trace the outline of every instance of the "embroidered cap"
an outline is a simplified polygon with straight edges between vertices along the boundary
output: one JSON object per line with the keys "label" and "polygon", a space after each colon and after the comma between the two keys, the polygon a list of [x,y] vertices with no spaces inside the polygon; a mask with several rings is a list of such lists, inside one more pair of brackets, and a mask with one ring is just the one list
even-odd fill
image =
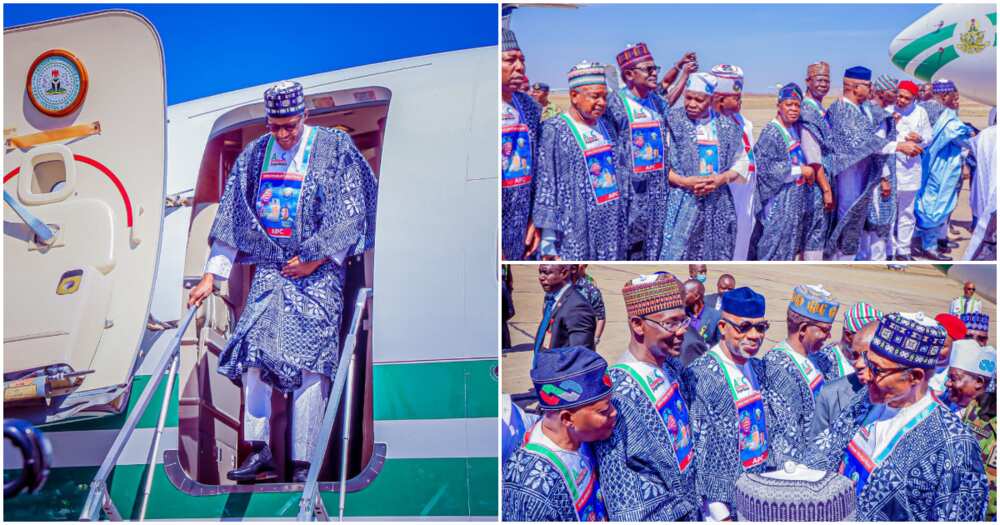
{"label": "embroidered cap", "polygon": [[861,66],[855,66],[845,70],[844,77],[846,79],[853,79],[867,81],[871,81],[871,70],[865,67]]}
{"label": "embroidered cap", "polygon": [[714,75],[703,72],[697,72],[691,75],[690,75],[685,86],[685,90],[710,95],[714,94],[718,80]]}
{"label": "embroidered cap", "polygon": [[604,66],[596,62],[582,61],[574,66],[568,73],[569,88],[572,89],[583,86],[592,85],[607,85]]}
{"label": "embroidered cap", "polygon": [[880,90],[887,91],[895,90],[899,80],[886,74],[883,74],[878,77],[874,83],[875,87]]}
{"label": "embroidered cap", "polygon": [[807,66],[807,78],[817,74],[823,74],[829,76],[830,72],[830,68],[829,64],[823,61],[818,62],[814,63]]}
{"label": "embroidered cap", "polygon": [[882,312],[869,303],[863,302],[858,302],[844,312],[844,329],[852,333],[857,333],[866,325],[872,322],[881,320],[884,316]]}
{"label": "embroidered cap", "polygon": [[557,410],[584,406],[597,401],[610,394],[613,384],[607,372],[608,365],[604,358],[588,348],[581,346],[554,349],[538,353],[534,366],[530,373],[542,410]]}
{"label": "embroidered cap", "polygon": [[515,33],[510,29],[504,28],[502,31],[502,51],[515,51],[520,50],[516,37]]}
{"label": "embroidered cap", "polygon": [[955,84],[951,80],[945,79],[935,80],[932,84],[932,92],[936,94],[940,94],[953,92],[957,91]]}
{"label": "embroidered cap", "polygon": [[960,314],[960,319],[964,324],[968,330],[972,330],[984,332],[989,332],[989,324],[990,318],[988,314],[973,312],[973,313]]}
{"label": "embroidered cap", "polygon": [[928,368],[935,367],[944,344],[946,335],[944,328],[921,312],[915,313],[890,313],[881,320],[870,344],[871,350],[883,357],[905,366]]}
{"label": "embroidered cap", "polygon": [[967,327],[961,319],[951,314],[942,313],[935,316],[935,320],[943,327],[947,335],[951,337],[954,340],[959,340],[964,339],[967,333]]}
{"label": "embroidered cap", "polygon": [[731,95],[732,94],[741,94],[743,85],[743,70],[738,66],[726,64],[715,65],[711,70],[711,74],[717,78],[717,84],[714,93]]}
{"label": "embroidered cap", "polygon": [[741,521],[764,522],[789,521],[797,522],[826,521],[854,521],[856,514],[856,496],[853,482],[841,474],[811,470],[799,465],[793,467],[763,474],[743,473],[735,483],[734,504],[737,520]]}
{"label": "embroidered cap", "polygon": [[951,367],[988,377],[994,377],[996,370],[996,351],[990,346],[980,346],[976,341],[969,339],[955,341],[953,345],[949,363]]}
{"label": "embroidered cap", "polygon": [[293,116],[303,113],[305,109],[304,95],[302,86],[298,82],[292,81],[281,81],[266,90],[264,94],[266,113],[267,117],[275,117],[279,118]]}
{"label": "embroidered cap", "polygon": [[648,60],[653,61],[654,59],[645,43],[628,44],[625,50],[621,51],[616,57],[619,68],[623,70],[635,64]]}
{"label": "embroidered cap", "polygon": [[787,100],[797,100],[802,101],[803,95],[801,88],[796,83],[793,82],[786,84],[779,89],[778,98],[778,103]]}
{"label": "embroidered cap", "polygon": [[530,87],[534,90],[548,92],[550,91],[550,87],[547,83],[536,82]]}
{"label": "embroidered cap", "polygon": [[800,285],[795,288],[789,306],[789,310],[809,319],[823,323],[834,323],[840,304],[834,299],[831,293],[823,288],[821,284],[815,285]]}
{"label": "embroidered cap", "polygon": [[737,316],[747,318],[759,318],[765,316],[765,297],[749,288],[744,286],[729,291],[722,296],[722,311]]}
{"label": "embroidered cap", "polygon": [[684,308],[682,284],[674,275],[664,272],[640,276],[626,283],[622,290],[624,300],[629,317],[637,317],[672,309]]}
{"label": "embroidered cap", "polygon": [[909,92],[916,97],[919,91],[917,84],[909,80],[905,80],[898,83],[898,90],[905,90]]}

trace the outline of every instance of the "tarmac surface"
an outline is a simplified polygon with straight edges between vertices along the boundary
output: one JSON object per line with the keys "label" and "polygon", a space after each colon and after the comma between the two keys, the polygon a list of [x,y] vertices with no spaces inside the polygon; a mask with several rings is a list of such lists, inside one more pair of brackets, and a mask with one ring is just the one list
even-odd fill
{"label": "tarmac surface", "polygon": [[[767,317],[771,324],[760,356],[786,336],[785,313],[794,285],[822,283],[845,308],[861,300],[871,303],[883,311],[921,311],[931,316],[947,311],[951,300],[962,295],[962,284],[931,265],[912,265],[901,271],[888,269],[885,265],[868,264],[748,263],[708,264],[706,294],[715,293],[718,276],[728,272],[735,277],[738,286],[749,286],[765,296]],[[523,393],[531,390],[530,371],[533,341],[543,309],[543,293],[537,279],[537,267],[533,264],[513,264],[513,300],[516,314],[509,323],[513,348],[502,355],[502,392],[507,393]],[[672,272],[684,281],[688,278],[688,266],[680,264],[618,264],[589,265],[588,272],[603,295],[607,313],[607,323],[597,351],[610,362],[615,362],[627,348],[628,338],[627,318],[621,291],[623,284],[638,275],[661,271]],[[983,311],[991,317],[991,345],[996,346],[996,303],[980,297]],[[831,333],[831,341],[840,339],[843,315],[839,315]],[[996,283],[996,269],[991,267],[988,273]]]}

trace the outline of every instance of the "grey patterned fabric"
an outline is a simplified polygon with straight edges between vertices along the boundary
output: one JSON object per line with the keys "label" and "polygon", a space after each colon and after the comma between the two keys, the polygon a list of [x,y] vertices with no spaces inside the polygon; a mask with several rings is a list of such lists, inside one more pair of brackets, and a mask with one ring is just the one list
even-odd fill
{"label": "grey patterned fabric", "polygon": [[854,521],[856,514],[855,492],[853,484],[848,478],[828,471],[819,481],[812,481],[793,479],[777,479],[765,475],[745,473],[737,480],[735,501],[737,520],[742,521],[768,522],[773,521]]}
{"label": "grey patterned fabric", "polygon": [[767,420],[767,426],[771,440],[771,453],[775,456],[776,464],[781,465],[787,460],[801,462],[804,455],[804,447],[815,408],[815,403],[810,389],[792,359],[782,351],[772,349],[765,357],[768,389],[764,392]]}
{"label": "grey patterned fabric", "polygon": [[522,448],[515,451],[504,465],[502,491],[502,520],[510,521],[578,521],[572,497],[562,477],[553,464],[540,456],[529,452]]}

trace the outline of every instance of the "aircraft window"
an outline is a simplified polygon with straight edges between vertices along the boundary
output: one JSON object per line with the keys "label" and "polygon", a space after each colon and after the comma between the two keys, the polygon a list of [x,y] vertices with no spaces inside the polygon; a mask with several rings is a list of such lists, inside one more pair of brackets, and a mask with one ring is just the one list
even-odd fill
{"label": "aircraft window", "polygon": [[44,159],[34,164],[33,175],[31,181],[31,189],[32,193],[39,195],[47,193],[53,193],[62,188],[66,180],[66,167],[61,157],[57,157],[49,159]]}
{"label": "aircraft window", "polygon": [[[209,312],[188,344],[197,348],[182,352],[178,451],[175,475],[186,477],[205,489],[242,492],[249,490],[282,491],[289,483],[291,472],[290,400],[275,389],[271,399],[271,449],[277,463],[278,481],[253,485],[254,489],[229,481],[225,475],[252,452],[244,440],[242,425],[243,400],[242,389],[217,372],[218,359],[241,315],[255,270],[253,266],[235,265],[230,277],[206,303]],[[237,156],[247,144],[266,133],[263,118],[254,118],[239,122],[224,116],[226,126],[211,136],[205,145],[196,188],[185,265],[185,282],[200,280],[208,249],[207,237],[227,178]],[[348,479],[360,476],[369,482],[374,476],[361,474],[380,468],[379,446],[374,443],[371,337],[366,326],[358,336],[355,357],[354,386],[351,397],[351,421],[348,449]],[[329,109],[319,102],[311,109],[308,125],[341,129],[349,134],[378,177],[389,100],[359,101],[353,105],[339,104],[348,92],[331,92]],[[342,319],[341,344],[345,342],[358,290],[372,286],[373,252],[347,260]],[[320,477],[320,481],[331,482],[340,478],[342,414],[334,428]],[[371,319],[370,308],[366,314],[367,324]],[[289,485],[290,492],[298,485]]]}

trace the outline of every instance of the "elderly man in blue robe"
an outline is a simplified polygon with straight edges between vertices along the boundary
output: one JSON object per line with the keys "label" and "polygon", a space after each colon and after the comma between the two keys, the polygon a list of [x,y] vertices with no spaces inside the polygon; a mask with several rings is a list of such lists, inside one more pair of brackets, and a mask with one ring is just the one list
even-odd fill
{"label": "elderly man in blue robe", "polygon": [[660,260],[731,260],[735,252],[737,225],[736,211],[729,185],[746,183],[750,163],[741,138],[743,131],[733,119],[720,117],[712,108],[711,102],[718,82],[716,76],[700,72],[689,76],[684,93],[684,106],[671,110],[667,121],[670,137],[669,160],[669,180],[672,187],[668,197]]}
{"label": "elderly man in blue robe", "polygon": [[758,213],[760,229],[754,243],[755,260],[771,260],[821,259],[828,229],[828,211],[832,210],[834,202],[831,188],[821,167],[821,150],[811,134],[805,132],[800,120],[802,91],[795,83],[784,85],[779,92],[776,117],[764,128],[754,148],[757,165],[756,186],[760,209]]}
{"label": "elderly man in blue robe", "polygon": [[627,349],[608,371],[615,385],[612,401],[619,413],[615,429],[610,439],[594,443],[610,521],[697,521],[700,517],[700,499],[695,491],[694,466],[694,440],[682,381],[681,344],[690,319],[685,312],[680,281],[669,272],[637,277],[625,284],[622,291],[629,320],[630,338]]}
{"label": "elderly man in blue robe", "polygon": [[741,115],[743,84],[743,71],[738,65],[720,64],[712,67],[711,74],[717,78],[717,84],[713,98],[713,108],[720,116],[730,118],[735,121],[742,131],[741,139],[748,163],[746,183],[730,185],[737,217],[737,232],[733,260],[747,260],[752,236],[756,221],[755,209],[756,203],[756,180],[755,176],[756,166],[753,148],[754,139],[753,122]]}
{"label": "elderly man in blue robe", "polygon": [[733,504],[736,481],[743,472],[762,473],[769,464],[770,438],[762,387],[765,379],[764,362],[756,358],[769,325],[765,318],[765,298],[747,287],[741,287],[724,294],[722,319],[719,323],[722,340],[690,364],[683,383],[690,393],[684,397],[690,400],[690,414],[695,438],[694,461],[696,488],[702,500],[702,512],[705,517],[717,522],[735,518]]}
{"label": "elderly man in blue robe", "polygon": [[304,481],[318,432],[331,377],[335,374],[338,361],[346,259],[369,250],[374,244],[377,183],[371,169],[349,135],[337,129],[306,126],[305,100],[301,84],[284,80],[267,90],[264,96],[268,133],[250,142],[240,154],[227,180],[209,239],[213,245],[203,278],[189,293],[189,305],[199,304],[212,292],[215,279],[228,279],[233,263],[256,265],[245,307],[226,347],[220,355],[218,371],[244,388],[243,434],[253,453],[226,476],[235,481],[267,480],[275,478],[274,461],[269,447],[272,387],[292,396],[293,402],[291,421],[293,481]]}
{"label": "elderly man in blue robe", "polygon": [[573,67],[568,74],[571,107],[564,113],[543,123],[539,151],[538,177],[532,210],[535,226],[542,229],[541,256],[547,260],[624,260],[626,255],[628,227],[628,205],[631,192],[631,180],[619,167],[615,152],[618,136],[602,117],[606,109],[608,90],[604,67],[600,64],[584,61]]}
{"label": "elderly man in blue robe", "polygon": [[840,304],[820,285],[803,285],[795,288],[786,315],[787,337],[771,349],[765,357],[767,412],[772,448],[777,464],[783,464],[786,459],[801,463],[806,447],[808,434],[815,408],[815,401],[824,385],[823,375],[812,363],[810,356],[819,350],[828,338]]}
{"label": "elderly man in blue robe", "polygon": [[888,237],[895,211],[894,192],[894,162],[888,162],[889,170],[884,169],[892,154],[898,151],[910,156],[919,155],[922,150],[917,144],[903,140],[896,140],[892,129],[886,135],[885,120],[875,117],[885,114],[884,110],[876,109],[869,103],[871,71],[859,65],[845,70],[843,97],[831,105],[826,114],[830,127],[830,152],[824,158],[824,165],[832,178],[837,205],[836,224],[827,243],[827,254],[838,260],[885,259],[885,241]]}
{"label": "elderly man in blue robe", "polygon": [[[864,325],[854,334],[849,351],[851,355],[850,365],[853,369],[852,373],[840,377],[826,382],[815,400],[815,408],[808,435],[808,439],[811,444],[819,434],[830,428],[833,422],[837,420],[844,411],[855,404],[866,388],[866,383],[870,378],[862,354],[869,351],[871,342],[878,327],[878,319]],[[811,450],[806,445],[806,457],[810,458]]]}
{"label": "elderly man in blue robe", "polygon": [[540,354],[531,371],[531,376],[543,416],[524,435],[523,445],[512,454],[503,466],[502,497],[502,519],[508,521],[607,521],[601,476],[603,472],[598,469],[592,447],[593,442],[609,438],[616,424],[617,411],[611,400],[613,383],[607,372],[607,361],[586,347],[557,348]]}
{"label": "elderly man in blue robe", "polygon": [[656,260],[659,255],[668,189],[666,157],[667,146],[666,131],[666,115],[670,108],[657,90],[657,77],[659,70],[646,44],[642,42],[628,45],[616,58],[624,86],[608,97],[607,109],[602,117],[618,136],[617,152],[618,168],[631,182],[633,191],[629,203],[628,259],[633,260]]}
{"label": "elderly man in blue robe", "polygon": [[914,207],[918,232],[921,239],[919,255],[934,260],[952,260],[941,251],[947,243],[947,231],[949,219],[957,203],[964,159],[962,151],[969,146],[973,131],[958,118],[959,94],[953,82],[939,79],[933,86],[935,94],[945,107],[933,125],[931,142],[923,157],[923,178]]}
{"label": "elderly man in blue robe", "polygon": [[945,340],[945,331],[937,322],[921,313],[891,313],[880,321],[868,352],[863,357],[869,376],[867,387],[830,427],[815,437],[806,462],[812,468],[838,471],[856,482],[858,521],[980,521],[984,519],[988,496],[988,483],[977,440],[960,418],[935,398],[927,387]]}
{"label": "elderly man in blue robe", "polygon": [[525,75],[525,57],[520,49],[514,32],[504,28],[502,37],[501,86],[502,103],[501,116],[502,135],[501,143],[502,254],[503,260],[521,260],[534,254],[538,246],[540,234],[531,222],[531,206],[537,166],[536,154],[540,128],[541,107],[529,96],[519,91],[520,86],[528,81]]}
{"label": "elderly man in blue robe", "polygon": [[818,351],[809,355],[810,360],[823,375],[825,381],[831,381],[855,373],[852,363],[856,357],[852,349],[853,341],[859,331],[868,324],[880,320],[884,315],[880,310],[865,302],[858,302],[845,310],[843,315],[842,338],[836,343],[827,345]]}

